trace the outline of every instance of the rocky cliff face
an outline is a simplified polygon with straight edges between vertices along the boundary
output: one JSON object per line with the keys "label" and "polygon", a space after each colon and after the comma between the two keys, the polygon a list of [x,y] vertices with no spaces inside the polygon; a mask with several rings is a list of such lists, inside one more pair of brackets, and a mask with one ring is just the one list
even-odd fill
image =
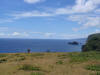
{"label": "rocky cliff face", "polygon": [[96,33],[98,34],[93,34],[88,37],[86,44],[82,47],[82,51],[84,52],[89,51],[100,51],[100,33]]}

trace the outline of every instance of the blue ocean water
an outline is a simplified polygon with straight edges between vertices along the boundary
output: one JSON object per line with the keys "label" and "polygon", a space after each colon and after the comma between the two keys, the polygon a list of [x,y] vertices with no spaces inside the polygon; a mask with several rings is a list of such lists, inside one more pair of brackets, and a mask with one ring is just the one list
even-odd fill
{"label": "blue ocean water", "polygon": [[[27,52],[27,49],[31,49],[31,52],[48,52],[46,51],[55,52],[77,52],[81,51],[81,48],[84,43],[85,43],[85,39],[70,40],[56,40],[52,39],[54,40],[48,39],[0,39],[0,53],[20,53]],[[70,45],[67,43],[72,41],[77,41],[81,44],[77,45]]]}

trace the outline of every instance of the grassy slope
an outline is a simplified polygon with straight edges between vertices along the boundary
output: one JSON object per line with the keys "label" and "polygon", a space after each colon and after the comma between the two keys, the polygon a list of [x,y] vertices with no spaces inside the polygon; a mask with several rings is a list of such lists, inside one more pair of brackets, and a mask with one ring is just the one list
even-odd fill
{"label": "grassy slope", "polygon": [[[23,54],[25,53],[17,54],[0,54],[0,75],[100,75],[99,70],[100,72],[100,53],[98,52],[91,52],[87,53],[39,53]],[[97,65],[96,69],[95,67],[91,67],[91,65]],[[28,66],[25,66],[26,65]]]}

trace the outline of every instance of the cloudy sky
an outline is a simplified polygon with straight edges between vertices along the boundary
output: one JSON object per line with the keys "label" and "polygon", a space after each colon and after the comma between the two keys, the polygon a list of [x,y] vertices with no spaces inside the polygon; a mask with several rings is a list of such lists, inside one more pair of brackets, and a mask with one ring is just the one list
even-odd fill
{"label": "cloudy sky", "polygon": [[0,38],[25,38],[42,39],[65,39],[82,38],[87,37],[89,34],[96,33],[100,32],[100,0],[0,0]]}

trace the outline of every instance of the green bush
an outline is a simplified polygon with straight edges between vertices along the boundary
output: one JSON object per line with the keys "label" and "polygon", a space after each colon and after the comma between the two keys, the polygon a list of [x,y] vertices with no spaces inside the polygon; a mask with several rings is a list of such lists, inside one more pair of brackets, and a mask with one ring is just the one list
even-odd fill
{"label": "green bush", "polygon": [[40,71],[40,68],[39,67],[35,67],[31,65],[25,64],[20,68],[20,70],[31,71]]}

